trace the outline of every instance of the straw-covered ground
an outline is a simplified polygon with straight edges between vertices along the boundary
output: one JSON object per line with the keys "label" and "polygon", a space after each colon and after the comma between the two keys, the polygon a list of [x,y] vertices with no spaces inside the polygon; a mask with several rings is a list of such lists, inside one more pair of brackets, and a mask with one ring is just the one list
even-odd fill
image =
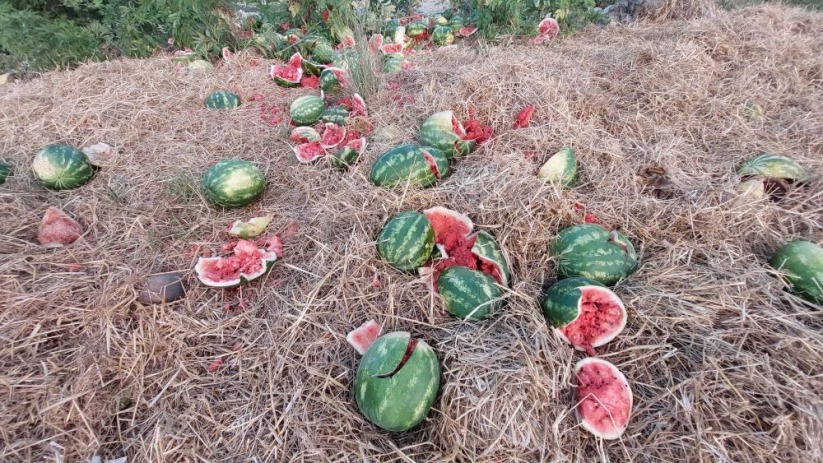
{"label": "straw-covered ground", "polygon": [[[212,89],[229,88],[284,108],[304,90],[278,90],[266,75],[264,63],[243,55],[208,75],[184,75],[166,57],[98,63],[0,87],[0,150],[19,175],[0,189],[0,444],[0,461],[81,461],[97,453],[108,459],[125,455],[133,462],[224,461],[488,461],[823,462],[823,322],[820,309],[789,294],[765,262],[778,245],[792,238],[823,239],[823,15],[784,7],[757,7],[696,21],[593,29],[547,47],[451,48],[415,56],[418,69],[402,73],[400,91],[385,90],[368,101],[376,128],[361,164],[347,173],[297,163],[286,140],[287,129],[261,121],[258,101],[229,112],[204,110],[201,101]],[[575,202],[630,236],[641,256],[640,269],[615,288],[630,310],[626,331],[597,353],[617,365],[630,380],[636,398],[633,418],[621,441],[601,442],[578,426],[574,414],[572,366],[583,357],[548,330],[538,306],[542,290],[556,278],[547,248],[559,229],[582,221]],[[377,257],[373,240],[389,215],[437,205],[463,212],[501,241],[515,275],[505,308],[485,323],[462,322],[444,314],[418,276],[396,272]],[[411,433],[391,434],[373,427],[358,411],[350,391],[359,358],[344,338],[347,331],[373,317],[389,331],[408,330],[433,344],[443,364],[442,390],[428,419]],[[431,189],[388,191],[368,183],[369,165],[388,147],[415,139],[420,122],[434,111],[453,109],[465,117],[468,104],[496,129],[494,141],[458,163],[452,175]],[[272,212],[272,230],[297,234],[285,240],[285,256],[265,278],[233,292],[198,285],[190,270],[202,249],[218,250],[230,221]],[[28,169],[34,152],[55,141],[81,146],[106,141],[118,150],[114,161],[81,189],[53,193],[35,184]],[[779,202],[735,202],[736,166],[764,150],[790,155],[811,170],[812,182]],[[204,201],[197,184],[209,164],[227,157],[255,161],[266,171],[269,185],[261,201],[243,210],[216,211]],[[135,301],[142,275],[180,269],[190,272],[187,298],[173,304],[148,306]],[[38,224],[48,205],[62,208],[88,228],[84,238],[61,250],[35,245]],[[534,175],[545,158],[568,143],[578,151],[582,170],[580,185],[569,192],[541,184]],[[642,188],[636,173],[650,165],[666,170],[672,190],[668,200]],[[514,113],[529,102],[538,106],[531,128],[510,130]],[[762,119],[746,114],[747,99],[763,107]],[[394,95],[416,99],[399,110]]]}

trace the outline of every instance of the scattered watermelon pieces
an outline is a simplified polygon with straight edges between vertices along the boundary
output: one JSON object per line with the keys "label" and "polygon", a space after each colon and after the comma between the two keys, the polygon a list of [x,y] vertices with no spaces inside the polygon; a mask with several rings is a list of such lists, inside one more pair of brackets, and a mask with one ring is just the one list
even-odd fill
{"label": "scattered watermelon pieces", "polygon": [[298,160],[303,163],[310,163],[326,155],[326,151],[325,150],[319,141],[300,144],[294,147],[293,149]]}
{"label": "scattered watermelon pieces", "polygon": [[53,207],[49,207],[46,212],[40,225],[38,233],[38,240],[41,245],[48,247],[60,247],[68,245],[77,240],[84,232],[83,227],[76,221],[59,209]]}
{"label": "scattered watermelon pieces", "polygon": [[245,239],[256,237],[263,233],[272,220],[272,215],[267,215],[269,216],[255,217],[246,222],[235,221],[230,228],[229,235]]}
{"label": "scattered watermelon pieces", "polygon": [[468,37],[472,35],[478,31],[478,27],[473,25],[468,25],[459,29],[457,35],[461,37]]}
{"label": "scattered watermelon pieces", "polygon": [[320,142],[324,150],[329,150],[337,147],[346,140],[346,131],[345,127],[332,123],[325,123],[324,130]]}
{"label": "scattered watermelon pieces", "polygon": [[465,134],[461,136],[462,139],[467,140],[474,140],[478,144],[483,144],[487,142],[492,138],[493,130],[491,126],[482,124],[477,120],[475,118],[473,109],[470,105],[468,108],[468,119],[462,123],[462,127],[465,131]]}
{"label": "scattered watermelon pieces", "polygon": [[554,18],[546,17],[538,24],[538,35],[530,41],[530,44],[535,45],[541,44],[556,37],[559,32],[559,24]]}
{"label": "scattered watermelon pieces", "polygon": [[320,88],[320,80],[319,76],[304,76],[300,81],[300,86],[306,88]]}
{"label": "scattered watermelon pieces", "polygon": [[520,128],[524,128],[528,126],[534,114],[535,110],[535,106],[531,104],[525,107],[516,115],[515,120],[513,127],[516,129]]}
{"label": "scattered watermelon pieces", "polygon": [[382,34],[375,34],[370,37],[369,42],[369,51],[375,54],[382,50],[383,46],[383,42],[384,40]]}
{"label": "scattered watermelon pieces", "polygon": [[359,327],[347,334],[346,339],[349,344],[353,346],[360,355],[364,355],[373,342],[379,337],[382,331],[382,327],[374,320],[370,320]]}

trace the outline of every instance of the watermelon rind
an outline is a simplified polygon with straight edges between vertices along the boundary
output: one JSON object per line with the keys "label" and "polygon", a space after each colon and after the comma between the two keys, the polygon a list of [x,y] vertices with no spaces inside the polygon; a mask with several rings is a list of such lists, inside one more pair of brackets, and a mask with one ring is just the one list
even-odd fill
{"label": "watermelon rind", "polygon": [[555,183],[569,188],[574,186],[578,176],[577,162],[577,158],[573,149],[569,147],[564,147],[559,151],[548,159],[538,172],[538,177],[547,183]]}
{"label": "watermelon rind", "polygon": [[349,119],[349,113],[346,109],[341,106],[332,106],[322,111],[320,118],[324,123],[333,123],[342,126],[346,125]]}
{"label": "watermelon rind", "polygon": [[[594,357],[590,357],[579,361],[575,366],[575,378],[577,378],[581,370],[592,364],[599,364],[608,367],[615,378],[624,385],[628,393],[629,416],[631,414],[631,410],[633,406],[633,393],[627,379],[623,373],[618,370],[616,366],[605,360]],[[579,402],[583,399],[577,396],[578,406],[574,408],[576,416],[582,427],[596,436],[606,440],[614,440],[620,438],[626,428],[618,429],[610,433],[605,433],[598,430],[594,424],[589,422],[582,417],[579,408]]]}
{"label": "watermelon rind", "polygon": [[323,64],[307,59],[302,60],[302,69],[305,75],[312,76],[319,76],[324,66]]}
{"label": "watermelon rind", "polygon": [[326,94],[334,94],[338,92],[342,89],[343,84],[338,77],[337,73],[343,73],[343,69],[336,67],[326,67],[320,74],[320,87]]}
{"label": "watermelon rind", "polygon": [[416,21],[406,26],[405,33],[408,37],[414,38],[419,36],[427,32],[428,26],[426,22],[420,21]]}
{"label": "watermelon rind", "polygon": [[435,45],[442,46],[453,44],[455,37],[451,27],[447,25],[440,25],[435,27],[434,31],[432,35],[432,41]]}
{"label": "watermelon rind", "polygon": [[422,214],[416,211],[404,211],[393,216],[380,231],[377,237],[376,244],[378,255],[395,268],[402,271],[413,271],[420,267],[429,260],[434,249],[435,241],[434,229],[428,219]]}
{"label": "watermelon rind", "polygon": [[593,224],[581,224],[564,229],[557,236],[550,247],[550,254],[558,259],[557,270],[558,278],[581,277],[588,278],[609,286],[614,284],[634,271],[637,265],[637,255],[631,243],[625,236],[618,232],[614,232],[617,242],[610,240],[612,234],[601,226]]}
{"label": "watermelon rind", "polygon": [[265,191],[266,180],[261,170],[251,162],[243,160],[223,160],[210,167],[205,174],[202,181],[203,189],[207,199],[217,206],[228,208],[240,207],[249,204],[258,198]]}
{"label": "watermelon rind", "polygon": [[45,147],[36,154],[32,163],[32,170],[36,179],[47,188],[55,190],[73,189],[81,186],[88,182],[93,176],[95,171],[88,158],[81,150],[71,146],[58,144],[53,144]]}
{"label": "watermelon rind", "polygon": [[503,281],[500,283],[504,286],[508,286],[511,276],[507,259],[499,244],[492,235],[484,231],[481,231],[475,234],[476,240],[471,250],[473,254],[485,260],[493,262],[497,265]]}
{"label": "watermelon rind", "polygon": [[391,149],[382,154],[374,163],[370,175],[370,180],[375,186],[390,187],[408,184],[420,187],[427,187],[433,185],[438,179],[427,162],[423,151],[428,153],[435,162],[438,168],[440,178],[445,178],[449,172],[448,160],[440,150],[430,147],[424,147],[414,144],[405,144]]}
{"label": "watermelon rind", "polygon": [[739,175],[744,177],[751,176],[764,176],[764,177],[781,179],[789,181],[802,181],[806,179],[807,173],[805,169],[795,161],[787,157],[780,155],[768,153],[764,153],[742,164],[738,171]]}
{"label": "watermelon rind", "polygon": [[358,139],[361,146],[359,150],[354,148],[348,144],[337,151],[334,155],[329,157],[329,161],[332,166],[337,169],[343,169],[353,165],[357,162],[361,153],[366,150],[367,143],[365,138]]}
{"label": "watermelon rind", "polygon": [[3,162],[0,162],[0,185],[3,185],[6,181],[8,177],[12,176],[12,170],[11,166]]}
{"label": "watermelon rind", "polygon": [[287,79],[278,75],[277,74],[278,70],[289,66],[283,65],[279,66],[272,66],[270,73],[271,76],[277,85],[288,88],[294,88],[300,86],[304,71],[302,68],[289,68],[294,70],[298,73],[294,80]]}
{"label": "watermelon rind", "polygon": [[812,242],[798,239],[781,246],[769,262],[772,267],[779,271],[794,293],[813,303],[823,304],[823,247]]}
{"label": "watermelon rind", "polygon": [[256,237],[263,233],[272,220],[272,216],[268,214],[268,216],[254,217],[247,222],[239,221],[235,221],[232,225],[228,233],[230,236],[234,236],[243,239],[247,239]]}
{"label": "watermelon rind", "polygon": [[290,140],[294,142],[302,143],[315,142],[319,142],[321,138],[320,134],[313,127],[305,126],[298,126],[293,129],[290,135]]}
{"label": "watermelon rind", "polygon": [[[382,331],[382,326],[372,319],[366,322],[354,330],[348,333],[346,337],[347,341],[361,356],[365,354],[372,343],[378,338],[379,338]],[[362,336],[368,336],[364,340]]]}
{"label": "watermelon rind", "polygon": [[461,266],[453,266],[445,269],[441,274],[437,282],[438,293],[442,299],[445,310],[458,318],[472,320],[485,320],[502,306],[503,302],[502,298],[503,294],[494,278],[480,271]]}
{"label": "watermelon rind", "polygon": [[303,126],[313,124],[319,120],[323,112],[325,106],[322,98],[315,95],[304,95],[293,101],[290,107],[290,115],[294,124]]}
{"label": "watermelon rind", "polygon": [[383,59],[382,68],[383,73],[390,74],[402,71],[402,63],[404,58],[402,56],[395,56],[395,53],[390,55],[385,55]]}
{"label": "watermelon rind", "polygon": [[209,109],[233,109],[240,106],[241,102],[240,98],[237,94],[227,91],[218,90],[220,91],[215,91],[208,95],[204,101],[205,107]]}
{"label": "watermelon rind", "polygon": [[[611,328],[610,333],[601,337],[591,344],[591,347],[599,347],[613,340],[625,327],[628,318],[625,306],[620,298],[613,292],[600,283],[589,279],[578,277],[574,277],[558,281],[550,287],[541,303],[545,319],[553,327],[556,334],[565,342],[573,344],[561,329],[578,319],[581,313],[582,291],[593,290],[605,293],[615,303],[621,308],[622,316],[619,323]],[[578,350],[585,350],[585,346],[574,346]]]}
{"label": "watermelon rind", "polygon": [[434,403],[439,389],[441,372],[439,362],[433,349],[424,340],[418,340],[411,355],[403,366],[394,374],[388,377],[380,377],[395,370],[400,363],[411,340],[411,335],[407,332],[392,332],[379,337],[369,348],[361,360],[354,382],[354,395],[360,411],[370,422],[383,429],[395,432],[402,432],[414,428],[425,419]]}
{"label": "watermelon rind", "polygon": [[241,273],[239,277],[235,279],[224,281],[215,281],[208,279],[205,275],[204,266],[207,262],[220,260],[222,257],[200,257],[195,266],[195,272],[199,280],[206,286],[222,288],[229,288],[243,285],[260,277],[269,271],[273,264],[277,259],[275,252],[268,252],[263,249],[258,249],[265,254],[260,258],[263,264],[258,272],[245,274]]}
{"label": "watermelon rind", "polygon": [[334,52],[333,48],[329,42],[323,39],[318,39],[312,51],[311,55],[313,59],[317,62],[321,64],[330,64],[333,59]]}
{"label": "watermelon rind", "polygon": [[455,114],[451,110],[435,113],[425,120],[421,126],[419,133],[419,139],[421,144],[434,147],[443,152],[449,160],[458,157],[467,155],[475,149],[475,140],[464,140],[454,131],[452,123]]}
{"label": "watermelon rind", "polygon": [[768,196],[763,178],[758,177],[743,181],[734,188],[740,196],[753,201],[761,200],[767,198]]}

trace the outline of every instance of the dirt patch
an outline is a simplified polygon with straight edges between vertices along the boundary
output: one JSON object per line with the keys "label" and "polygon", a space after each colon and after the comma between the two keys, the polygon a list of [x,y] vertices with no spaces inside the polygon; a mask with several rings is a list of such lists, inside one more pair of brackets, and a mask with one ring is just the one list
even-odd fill
{"label": "dirt patch", "polygon": [[[765,261],[777,246],[795,235],[823,241],[823,15],[769,5],[690,22],[593,29],[545,47],[507,47],[478,51],[459,46],[414,56],[418,69],[401,74],[399,92],[417,97],[400,109],[387,90],[368,102],[376,132],[359,165],[346,173],[297,163],[288,143],[288,129],[261,120],[257,93],[271,106],[284,108],[305,90],[280,90],[266,77],[266,62],[242,55],[209,75],[184,75],[166,58],[103,62],[0,87],[0,151],[19,175],[0,188],[0,424],[2,461],[79,461],[96,453],[138,461],[736,461],[820,461],[823,328],[820,311],[785,293]],[[615,289],[630,310],[626,331],[598,352],[624,372],[635,389],[635,411],[621,443],[601,444],[577,426],[573,413],[572,368],[581,356],[549,331],[538,306],[541,291],[556,275],[546,249],[560,228],[582,221],[576,203],[629,236],[640,253],[640,269]],[[465,213],[499,240],[512,265],[513,283],[505,309],[484,323],[461,323],[432,304],[425,280],[395,271],[376,256],[374,239],[386,219],[398,211],[441,205]],[[442,390],[428,419],[416,430],[398,436],[378,431],[359,414],[350,390],[359,358],[344,339],[347,331],[374,317],[387,331],[408,330],[433,345],[443,363]],[[464,119],[469,105],[495,128],[495,140],[456,165],[453,174],[429,190],[389,191],[368,183],[369,166],[387,148],[415,139],[420,122],[436,111],[454,109]],[[272,213],[271,231],[290,232],[283,259],[261,280],[233,292],[196,285],[190,271],[201,249],[219,250],[231,221]],[[28,167],[36,150],[55,141],[84,146],[104,141],[117,149],[113,160],[84,188],[63,192],[47,192],[33,181]],[[736,166],[763,151],[783,152],[805,165],[814,175],[809,186],[789,193],[781,203],[735,204]],[[223,212],[210,209],[197,188],[200,176],[212,162],[235,157],[254,161],[266,171],[269,185],[261,201],[244,210]],[[48,205],[58,207],[78,220],[88,232],[70,247],[54,250],[36,246],[37,227]],[[180,269],[189,273],[186,297],[170,305],[145,306],[136,302],[141,276]],[[534,177],[541,163],[566,144],[578,151],[582,173],[580,186],[568,192],[544,185]],[[218,87],[237,90],[247,103],[230,113],[202,109],[203,97]],[[674,194],[670,199],[653,195],[635,179],[642,167],[659,166]],[[514,114],[529,103],[537,107],[529,128],[511,131]],[[758,121],[744,116],[745,101],[754,99],[764,110]]]}

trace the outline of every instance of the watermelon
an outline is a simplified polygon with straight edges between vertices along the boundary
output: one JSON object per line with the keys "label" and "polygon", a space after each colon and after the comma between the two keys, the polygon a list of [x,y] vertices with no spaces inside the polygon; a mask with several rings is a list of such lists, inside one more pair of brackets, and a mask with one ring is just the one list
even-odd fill
{"label": "watermelon", "polygon": [[575,365],[576,387],[575,399],[577,403],[576,414],[583,428],[591,432],[598,437],[609,440],[618,439],[627,428],[633,405],[633,395],[629,384],[625,376],[610,362],[597,358],[590,357],[580,361]]}
{"label": "watermelon", "polygon": [[401,54],[400,57],[402,60],[403,47],[403,43],[387,43],[382,46],[382,52],[387,55]]}
{"label": "watermelon", "polygon": [[792,182],[802,181],[806,179],[807,175],[806,170],[794,160],[781,155],[764,153],[742,164],[737,173],[742,177],[762,177],[782,180]]}
{"label": "watermelon", "polygon": [[302,66],[303,74],[307,76],[319,76],[322,70],[325,66],[322,64],[305,58],[302,62]]}
{"label": "watermelon", "polygon": [[320,84],[323,91],[329,94],[333,94],[339,92],[346,83],[345,70],[335,67],[328,67],[322,71],[320,75]]}
{"label": "watermelon", "polygon": [[555,183],[565,187],[573,187],[576,181],[578,176],[576,155],[573,149],[569,147],[565,147],[549,158],[546,163],[542,166],[538,173],[538,178],[548,183]]}
{"label": "watermelon", "polygon": [[262,195],[266,185],[266,180],[261,170],[251,162],[243,160],[223,160],[210,167],[206,172],[202,181],[203,189],[206,196],[213,204],[226,208],[240,207],[249,204]]}
{"label": "watermelon", "polygon": [[342,169],[355,164],[367,146],[366,139],[361,137],[361,138],[349,140],[346,145],[339,149],[334,155],[329,158],[332,167],[339,169]]}
{"label": "watermelon", "polygon": [[315,95],[304,95],[293,101],[290,107],[290,115],[294,123],[301,126],[310,125],[318,121],[323,113],[324,105],[323,99]]}
{"label": "watermelon", "polygon": [[237,286],[253,280],[265,274],[276,260],[278,255],[274,252],[259,248],[253,242],[246,240],[239,240],[233,249],[233,255],[222,257],[202,257],[198,259],[195,269],[198,279],[204,284],[208,286],[226,288]]}
{"label": "watermelon", "polygon": [[227,91],[215,91],[208,95],[204,101],[205,107],[209,109],[233,109],[241,105],[241,100],[237,94]]}
{"label": "watermelon", "polygon": [[380,337],[371,344],[362,359],[357,371],[354,384],[354,395],[359,409],[367,419],[377,426],[388,431],[400,432],[412,429],[424,420],[432,406],[439,390],[441,367],[434,351],[425,341],[412,338],[409,332],[393,332]]}
{"label": "watermelon", "polygon": [[327,154],[319,140],[314,142],[309,142],[298,145],[293,148],[293,150],[298,160],[303,163],[309,163],[314,161],[327,155]]}
{"label": "watermelon", "polygon": [[382,69],[383,73],[388,74],[396,73],[401,71],[402,69],[403,58],[398,58],[394,55],[385,55],[383,61],[382,65]]}
{"label": "watermelon", "polygon": [[349,113],[346,109],[341,106],[333,106],[324,110],[321,115],[321,120],[325,123],[333,123],[342,126],[348,123],[349,117]]}
{"label": "watermelon", "polygon": [[86,155],[79,149],[65,145],[53,144],[45,147],[36,154],[32,163],[32,168],[35,178],[47,188],[58,190],[77,188],[85,184],[91,179],[95,172]]}
{"label": "watermelon", "polygon": [[443,46],[452,44],[454,42],[455,38],[452,28],[447,25],[440,25],[434,28],[432,36],[432,41],[434,45]]}
{"label": "watermelon", "polygon": [[612,285],[634,271],[637,265],[637,256],[631,242],[623,235],[615,230],[610,231],[599,225],[593,224],[581,224],[564,229],[557,236],[550,248],[550,254],[558,259],[557,272],[560,279],[571,277],[585,277],[599,282],[606,285]]}
{"label": "watermelon", "polygon": [[448,17],[447,19],[443,14],[437,14],[433,17],[434,23],[435,25],[439,26],[443,26],[448,25],[449,21]]}
{"label": "watermelon", "polygon": [[368,349],[381,334],[382,328],[375,320],[370,320],[346,335],[346,339],[349,344],[353,346],[360,355],[364,355]]}
{"label": "watermelon", "polygon": [[375,34],[370,37],[369,42],[369,49],[370,53],[377,53],[382,50],[383,44],[383,34]]}
{"label": "watermelon", "polygon": [[317,62],[321,64],[330,64],[333,59],[334,52],[333,48],[329,42],[323,39],[324,40],[318,40],[312,50],[312,58]]}
{"label": "watermelon", "polygon": [[256,237],[263,233],[272,220],[272,215],[267,215],[269,216],[254,217],[247,222],[239,221],[235,221],[230,228],[228,235],[238,237],[243,239],[247,239]]}
{"label": "watermelon", "polygon": [[627,319],[626,308],[618,296],[599,282],[579,277],[572,277],[557,282],[549,288],[541,304],[545,318],[554,328],[556,333],[565,341],[573,345],[576,349],[587,351],[590,355],[594,355],[593,348],[602,346],[612,340],[624,329]]}
{"label": "watermelon", "polygon": [[359,94],[355,93],[351,99],[351,108],[350,110],[352,115],[359,116],[367,116],[367,111],[366,104],[363,98]]}
{"label": "watermelon", "polygon": [[332,149],[338,147],[346,138],[346,128],[331,122],[326,122],[324,125],[324,130],[320,142],[321,146],[326,150]]}
{"label": "watermelon", "polygon": [[400,271],[410,271],[415,270],[427,262],[432,254],[435,245],[434,230],[429,220],[421,213],[414,211],[406,211],[394,215],[381,230],[378,235],[376,244],[378,255]]}
{"label": "watermelon", "polygon": [[473,151],[476,145],[475,141],[467,138],[466,132],[462,124],[454,115],[453,111],[444,111],[432,115],[422,124],[419,134],[420,143],[428,146],[432,146],[440,150],[450,160],[456,157],[467,155]]}
{"label": "watermelon", "polygon": [[823,304],[823,247],[806,240],[794,240],[782,246],[769,261],[770,265],[779,271],[793,291],[800,296],[809,301]]}
{"label": "watermelon", "polygon": [[432,185],[438,180],[447,176],[449,172],[449,165],[448,160],[439,149],[428,147],[423,147],[413,144],[406,144],[391,149],[382,154],[374,163],[370,175],[370,181],[377,186],[392,187],[408,184],[420,187],[427,187]]}
{"label": "watermelon", "polygon": [[469,26],[462,27],[457,31],[457,35],[461,37],[468,37],[474,34],[478,31],[478,27],[473,25],[469,25]]}
{"label": "watermelon", "polygon": [[442,299],[446,311],[455,316],[462,319],[481,320],[485,319],[502,306],[502,292],[494,278],[480,271],[461,266],[453,266],[447,268],[441,273],[437,282],[438,293]]}
{"label": "watermelon", "polygon": [[42,245],[48,247],[60,247],[68,245],[79,239],[84,232],[83,227],[76,221],[59,209],[53,207],[49,207],[43,217],[38,232],[38,242]]}
{"label": "watermelon", "polygon": [[415,38],[423,35],[427,33],[428,27],[427,22],[420,21],[416,21],[407,25],[405,29],[405,33],[408,37]]}
{"label": "watermelon", "polygon": [[3,162],[0,162],[0,185],[3,185],[6,181],[8,177],[12,176],[12,170],[11,166]]}
{"label": "watermelon", "polygon": [[186,69],[191,73],[208,73],[214,69],[214,67],[211,62],[204,60],[199,59],[191,62],[187,64]]}
{"label": "watermelon", "polygon": [[[484,231],[476,232],[476,236],[475,242],[471,249],[472,254],[478,258],[481,262],[480,268],[484,271],[497,279],[501,285],[508,286],[511,277],[508,262],[499,244],[492,235]],[[488,271],[485,269],[496,268],[496,270]]]}
{"label": "watermelon", "polygon": [[137,301],[143,304],[157,304],[173,302],[184,297],[186,292],[183,282],[184,276],[181,272],[169,272],[151,275],[145,278],[143,287],[137,296]]}
{"label": "watermelon", "polygon": [[105,143],[98,143],[84,147],[81,150],[87,157],[89,163],[96,167],[102,167],[106,165],[111,165],[114,152],[111,146]]}
{"label": "watermelon", "polygon": [[290,140],[297,143],[305,143],[318,141],[319,142],[321,138],[320,134],[314,128],[305,126],[298,126],[293,129],[290,135]]}
{"label": "watermelon", "polygon": [[292,88],[299,86],[304,73],[303,64],[304,60],[301,54],[298,52],[291,56],[291,57],[285,65],[273,65],[270,69],[269,74],[279,86]]}

